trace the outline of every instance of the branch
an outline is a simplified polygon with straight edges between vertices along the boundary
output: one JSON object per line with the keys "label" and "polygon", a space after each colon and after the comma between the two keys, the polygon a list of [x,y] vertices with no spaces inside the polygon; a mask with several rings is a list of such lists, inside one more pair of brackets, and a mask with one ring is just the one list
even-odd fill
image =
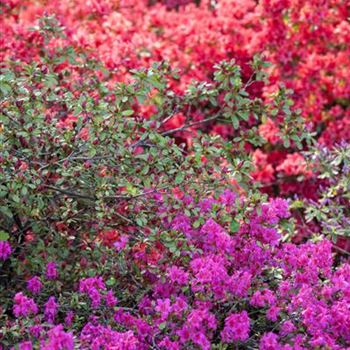
{"label": "branch", "polygon": [[166,131],[161,133],[162,136],[166,136],[174,133],[179,131],[183,131],[192,126],[203,124],[210,121],[217,119],[219,116],[219,114],[216,115],[199,121],[190,123],[178,128]]}
{"label": "branch", "polygon": [[144,196],[158,192],[160,190],[168,188],[168,185],[160,188],[157,188],[151,191],[144,192],[136,195],[130,196],[120,195],[112,196],[108,196],[102,198],[108,200],[111,199],[122,199],[129,200]]}
{"label": "branch", "polygon": [[350,252],[347,251],[339,247],[334,244],[333,243],[332,247],[339,252],[345,255],[346,255],[350,256]]}
{"label": "branch", "polygon": [[178,113],[179,109],[179,105],[178,104],[175,108],[174,112],[172,113],[167,117],[161,121],[159,126],[158,129],[168,121],[177,113]]}
{"label": "branch", "polygon": [[93,201],[100,200],[98,199],[105,200],[122,199],[126,200],[130,200],[149,195],[157,192],[160,190],[168,188],[168,185],[163,187],[154,189],[155,190],[145,192],[135,195],[123,195],[107,196],[99,198],[75,192],[74,192],[56,187],[55,186],[45,185],[45,188],[61,193],[70,197],[75,198],[87,199]]}
{"label": "branch", "polygon": [[86,199],[93,201],[97,200],[97,198],[93,196],[90,196],[74,192],[73,192],[63,189],[48,185],[45,185],[45,188],[50,189],[54,191],[59,192],[73,198],[77,198]]}

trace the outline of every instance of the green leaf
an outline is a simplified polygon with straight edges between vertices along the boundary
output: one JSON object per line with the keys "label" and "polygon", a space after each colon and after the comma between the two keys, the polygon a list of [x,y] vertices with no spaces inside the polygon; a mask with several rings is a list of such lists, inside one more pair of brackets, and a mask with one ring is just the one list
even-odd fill
{"label": "green leaf", "polygon": [[126,110],[121,112],[122,116],[130,116],[134,114],[134,111],[132,110]]}
{"label": "green leaf", "polygon": [[175,179],[175,184],[178,184],[176,185],[181,184],[184,180],[184,174],[182,173],[178,173]]}
{"label": "green leaf", "polygon": [[233,116],[231,120],[232,122],[232,126],[233,124],[234,129],[238,129],[239,125],[239,121],[237,117],[235,116]]}
{"label": "green leaf", "polygon": [[1,208],[0,206],[0,212],[2,212],[5,216],[10,217],[12,217],[12,213],[10,209],[6,206],[2,206]]}
{"label": "green leaf", "polygon": [[201,225],[201,221],[200,220],[196,220],[193,224],[194,229],[195,228],[197,228]]}
{"label": "green leaf", "polygon": [[148,80],[150,84],[154,86],[155,87],[160,90],[164,89],[164,85],[160,82],[156,79],[158,78],[149,78]]}
{"label": "green leaf", "polygon": [[10,85],[4,82],[0,82],[0,89],[3,95],[7,95],[11,93],[12,90]]}
{"label": "green leaf", "polygon": [[20,203],[20,199],[18,195],[16,194],[12,194],[11,197],[12,200],[17,203]]}
{"label": "green leaf", "polygon": [[163,323],[160,323],[158,327],[159,327],[160,330],[164,330],[166,327],[166,322],[161,322]]}
{"label": "green leaf", "polygon": [[21,191],[21,195],[24,196],[26,196],[28,193],[28,188],[26,187],[22,187]]}
{"label": "green leaf", "polygon": [[0,241],[7,241],[9,239],[9,235],[8,233],[4,231],[0,231]]}
{"label": "green leaf", "polygon": [[143,222],[141,218],[136,218],[136,222],[138,226],[143,227]]}
{"label": "green leaf", "polygon": [[144,175],[145,175],[149,172],[150,168],[149,165],[146,165],[142,170],[141,174],[142,173]]}
{"label": "green leaf", "polygon": [[114,277],[109,278],[106,282],[106,285],[110,287],[111,286],[115,285],[116,281]]}
{"label": "green leaf", "polygon": [[232,233],[236,233],[239,229],[240,225],[239,224],[236,220],[233,220],[230,225],[230,229]]}
{"label": "green leaf", "polygon": [[291,140],[288,139],[284,140],[283,144],[285,148],[289,148],[290,146],[290,141]]}

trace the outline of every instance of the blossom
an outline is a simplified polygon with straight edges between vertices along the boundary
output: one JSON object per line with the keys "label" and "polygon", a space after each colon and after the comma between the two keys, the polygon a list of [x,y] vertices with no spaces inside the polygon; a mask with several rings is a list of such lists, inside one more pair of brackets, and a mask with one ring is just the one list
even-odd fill
{"label": "blossom", "polygon": [[259,132],[260,136],[264,138],[273,145],[281,141],[280,132],[279,128],[276,125],[270,118],[267,118],[266,122],[265,123],[260,125],[259,128]]}
{"label": "blossom", "polygon": [[109,290],[105,296],[106,304],[106,305],[110,307],[114,307],[117,303],[118,302],[117,298],[113,295],[113,291],[111,289],[110,292]]}
{"label": "blossom", "polygon": [[44,315],[48,323],[53,323],[57,313],[58,305],[56,302],[56,301],[55,297],[51,296],[48,300],[44,306]]}
{"label": "blossom", "polygon": [[176,266],[171,266],[171,267],[167,269],[168,276],[172,283],[176,283],[179,285],[183,285],[187,284],[189,276],[190,275],[181,268]]}
{"label": "blossom", "polygon": [[57,128],[66,129],[72,129],[75,123],[77,123],[78,119],[77,117],[72,115],[69,115],[64,118],[61,119],[56,125]]}
{"label": "blossom", "polygon": [[80,132],[79,131],[78,137],[83,140],[86,141],[89,139],[89,128],[87,127],[83,127]]}
{"label": "blossom", "polygon": [[193,275],[191,282],[191,287],[193,291],[198,292],[203,292],[208,289],[214,294],[216,298],[220,299],[225,296],[225,291],[230,280],[227,270],[225,266],[225,259],[220,255],[209,255],[203,257],[197,258],[192,260],[190,264]]}
{"label": "blossom", "polygon": [[101,295],[99,291],[95,288],[93,287],[89,289],[88,294],[91,301],[92,308],[96,309],[97,308],[100,306],[101,302]]}
{"label": "blossom", "polygon": [[230,235],[217,223],[211,218],[209,218],[200,229],[200,235],[204,241],[205,247],[209,250],[219,250],[219,251],[223,250],[229,253],[233,250],[233,241]]}
{"label": "blossom", "polygon": [[236,341],[246,341],[249,337],[249,332],[250,324],[248,314],[245,310],[240,313],[235,313],[228,316],[225,320],[225,327],[221,333],[221,337],[224,342],[229,343]]}
{"label": "blossom", "polygon": [[125,248],[129,240],[129,236],[127,235],[121,235],[119,239],[119,240],[114,243],[114,247],[115,247],[117,251],[120,251]]}
{"label": "blossom", "polygon": [[116,244],[119,240],[120,242],[120,235],[118,231],[113,229],[109,230],[99,232],[98,237],[97,235],[97,240],[102,242],[102,244],[107,245],[105,246],[111,247]]}
{"label": "blossom", "polygon": [[167,298],[163,300],[162,299],[158,299],[157,302],[155,309],[161,316],[162,321],[163,320],[167,319],[168,316],[171,312],[171,303],[170,299]]}
{"label": "blossom", "polygon": [[205,213],[210,211],[215,203],[216,203],[216,201],[215,199],[207,198],[209,199],[204,199],[198,203],[199,209],[200,207],[201,212]]}
{"label": "blossom", "polygon": [[179,214],[175,216],[171,223],[171,229],[179,231],[187,235],[191,233],[192,229],[192,227],[190,223],[190,219],[186,216],[182,214]]}
{"label": "blossom", "polygon": [[230,277],[229,284],[229,289],[234,295],[238,297],[242,297],[247,296],[249,288],[251,287],[251,284],[253,277],[251,273],[247,271],[237,271]]}
{"label": "blossom", "polygon": [[258,181],[264,183],[268,183],[273,181],[275,177],[275,170],[273,166],[268,161],[268,155],[264,153],[259,149],[258,149],[253,152],[253,164],[255,165],[255,169],[252,173],[253,178]]}
{"label": "blossom", "polygon": [[220,196],[219,198],[220,202],[221,202],[227,206],[233,206],[234,203],[237,198],[237,194],[234,192],[228,189],[226,189]]}
{"label": "blossom", "polygon": [[193,309],[189,314],[187,320],[184,326],[178,333],[180,337],[181,342],[187,342],[188,338],[192,340],[197,345],[204,349],[210,349],[210,342],[207,336],[207,330],[215,330],[217,326],[217,321],[214,315],[208,311],[208,309],[204,307],[199,307],[201,308]]}
{"label": "blossom", "polygon": [[31,314],[35,315],[38,311],[38,308],[36,304],[33,299],[26,297],[21,291],[14,296],[14,302],[13,311],[15,316],[17,317],[22,316],[22,317],[26,317]]}
{"label": "blossom", "polygon": [[260,341],[259,350],[276,350],[280,349],[280,346],[278,342],[278,338],[276,334],[272,332],[268,332],[263,335]]}
{"label": "blossom", "polygon": [[[97,308],[101,305],[101,301],[102,297],[100,293],[100,291],[107,289],[103,281],[102,277],[87,277],[89,278],[84,278],[80,280],[79,285],[79,291],[80,293],[84,293],[88,295],[91,301],[91,306],[95,309]],[[106,302],[113,302],[112,297],[113,296],[109,294],[107,297]]]}
{"label": "blossom", "polygon": [[292,321],[286,320],[288,321],[283,322],[283,325],[282,323],[280,333],[283,337],[284,336],[291,333],[295,330],[295,327]]}
{"label": "blossom", "polygon": [[30,341],[24,341],[26,342],[21,342],[19,345],[18,349],[21,350],[31,350],[33,349],[32,342]]}
{"label": "blossom", "polygon": [[308,166],[303,156],[298,153],[294,153],[292,154],[288,154],[286,158],[276,169],[277,171],[282,172],[289,176],[296,175],[303,175],[306,177],[310,177],[312,174],[311,170],[308,169]]}
{"label": "blossom", "polygon": [[266,317],[270,320],[275,322],[276,321],[277,321],[278,316],[281,309],[278,307],[274,305],[272,307],[268,309]]}
{"label": "blossom", "polygon": [[8,259],[12,252],[11,246],[10,246],[9,242],[5,241],[0,241],[0,260],[4,260]]}
{"label": "blossom", "polygon": [[99,325],[100,324],[94,325],[91,323],[87,323],[82,330],[79,338],[81,343],[87,348],[95,349],[104,348],[109,348],[115,350],[138,350],[139,342],[135,336],[132,331],[122,332],[113,331],[110,327]]}
{"label": "blossom", "polygon": [[251,298],[250,304],[257,307],[263,307],[267,305],[272,305],[275,303],[276,299],[275,295],[274,294],[271,290],[267,289],[263,289],[265,290],[259,290],[255,292]]}
{"label": "blossom", "polygon": [[102,278],[103,277],[91,277],[87,278],[84,278],[80,280],[79,285],[79,292],[82,293],[89,293],[91,289],[96,288],[94,289],[100,290],[104,290],[106,289],[105,284]]}
{"label": "blossom", "polygon": [[64,320],[64,322],[67,327],[71,327],[74,319],[74,312],[70,310],[71,311],[68,311]]}
{"label": "blossom", "polygon": [[39,338],[43,330],[43,326],[39,325],[29,326],[29,331],[32,336],[36,338]]}
{"label": "blossom", "polygon": [[33,277],[27,281],[27,289],[33,294],[39,294],[42,289],[43,286],[41,282],[39,277],[35,276]]}
{"label": "blossom", "polygon": [[290,217],[289,204],[287,200],[280,198],[272,198],[274,199],[270,199],[269,203],[275,215],[279,218],[286,218]]}
{"label": "blossom", "polygon": [[187,309],[188,309],[188,307],[187,298],[183,296],[179,296],[178,298],[177,296],[171,307],[172,312],[177,315],[179,315]]}
{"label": "blossom", "polygon": [[43,345],[41,347],[42,350],[74,350],[74,341],[73,336],[70,332],[65,332],[62,325],[58,325],[50,329],[47,333],[47,339]]}
{"label": "blossom", "polygon": [[165,337],[159,344],[160,348],[166,350],[181,350],[179,342],[175,341],[171,341],[169,337]]}
{"label": "blossom", "polygon": [[52,262],[48,262],[46,266],[46,278],[50,280],[53,280],[57,278],[58,276],[57,267],[56,263],[51,261]]}

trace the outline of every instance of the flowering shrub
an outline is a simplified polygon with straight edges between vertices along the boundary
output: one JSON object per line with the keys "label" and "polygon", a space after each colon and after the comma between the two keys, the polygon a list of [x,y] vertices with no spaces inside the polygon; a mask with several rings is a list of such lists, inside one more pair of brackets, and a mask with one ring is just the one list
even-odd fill
{"label": "flowering shrub", "polygon": [[[141,239],[150,249],[139,254],[134,250],[137,236],[131,236],[129,244],[122,250],[96,245],[85,261],[78,286],[70,292],[66,289],[67,279],[61,278],[55,283],[42,273],[43,289],[38,295],[28,288],[25,293],[34,297],[25,296],[21,291],[14,296],[13,314],[18,318],[15,322],[7,322],[3,333],[11,344],[21,339],[20,348],[36,346],[58,349],[73,349],[73,343],[92,349],[147,349],[151,347],[178,349],[193,347],[208,349],[216,344],[218,348],[227,348],[230,344],[265,349],[318,348],[345,349],[350,340],[348,307],[349,301],[350,265],[344,262],[334,272],[330,241],[297,245],[280,242],[285,220],[289,218],[288,203],[284,200],[276,199],[256,205],[231,190],[227,190],[209,199],[206,207],[191,196],[185,196],[181,199],[166,199],[165,195],[157,196],[159,221],[156,226],[150,226],[150,233]],[[95,256],[105,257],[102,271],[96,264]],[[160,254],[157,261],[149,262],[149,254],[156,251]],[[62,277],[68,267],[61,264],[59,268]],[[57,294],[58,300],[53,296],[44,297],[49,293]],[[57,288],[63,289],[65,293],[59,293]]]}
{"label": "flowering shrub", "polygon": [[[347,3],[342,0],[302,2],[293,0],[255,1],[246,0],[158,1],[141,0],[115,1],[108,0],[94,1],[69,0],[51,1],[11,1],[2,1],[4,34],[2,38],[0,58],[20,59],[29,62],[37,59],[41,52],[42,39],[39,34],[28,29],[37,25],[37,17],[46,12],[54,14],[67,29],[67,37],[60,40],[103,61],[113,72],[111,79],[126,79],[129,69],[144,67],[155,61],[169,60],[172,66],[181,69],[181,79],[174,84],[177,90],[184,92],[192,79],[212,81],[214,64],[224,59],[228,60],[235,58],[242,67],[243,77],[248,79],[251,73],[246,63],[257,53],[263,52],[267,60],[273,63],[270,69],[270,82],[263,87],[258,84],[251,86],[250,93],[268,98],[271,91],[275,91],[280,81],[295,91],[293,98],[321,142],[330,146],[342,140],[350,141],[349,105],[350,85],[348,72],[350,52],[350,34]],[[262,170],[258,176],[270,193],[275,192],[280,183],[271,188],[271,174],[275,179],[285,175],[278,170],[290,149],[285,150],[278,136],[278,123],[268,119],[260,129],[270,143],[262,151],[268,155],[269,172]],[[291,194],[297,192],[303,195],[309,194],[300,177],[293,176],[284,181],[289,184],[279,189],[279,194]],[[232,136],[232,126],[212,123],[211,128],[215,133]],[[179,127],[187,114],[182,114],[172,121]],[[143,113],[152,114],[153,106],[147,106]],[[190,141],[192,134],[188,133],[184,136]]]}
{"label": "flowering shrub", "polygon": [[[347,349],[350,345],[350,264],[343,256],[333,257],[332,242],[319,235],[298,246],[289,239],[298,234],[289,207],[298,208],[298,203],[260,193],[254,179],[264,180],[261,170],[273,182],[276,170],[286,176],[312,181],[312,167],[308,165],[309,156],[296,153],[312,144],[313,135],[303,122],[303,111],[294,108],[290,90],[282,85],[267,95],[270,88],[266,75],[267,64],[257,56],[241,67],[232,60],[223,60],[232,45],[241,45],[224,40],[216,49],[204,40],[203,67],[182,71],[171,67],[184,68],[183,56],[178,60],[170,55],[171,66],[167,62],[148,64],[152,59],[139,48],[137,31],[132,33],[133,43],[121,56],[110,57],[110,48],[97,39],[114,15],[113,25],[120,36],[130,34],[130,13],[125,1],[86,1],[73,8],[67,2],[53,3],[66,25],[66,31],[53,15],[41,18],[32,32],[16,25],[16,16],[24,23],[34,23],[32,16],[43,8],[29,1],[26,8],[16,1],[4,2],[6,32],[19,34],[4,45],[1,75],[0,155],[0,297],[1,345],[6,349],[52,349],[56,350],[87,349],[229,349],[234,347],[260,349]],[[318,154],[316,168],[323,186],[336,195],[332,200],[337,207],[336,215],[322,206],[330,204],[320,191],[321,202],[305,203],[306,219],[334,232],[339,227],[347,229],[340,217],[348,215],[348,152],[345,148]],[[240,33],[230,33],[230,13],[224,14],[224,1],[213,7],[203,0],[199,7],[190,5],[168,12],[160,5],[149,8],[141,1],[130,4],[135,13],[152,13],[141,20],[156,28],[153,21],[165,21],[157,13],[172,17],[209,14],[209,23],[224,25],[227,31],[207,30],[227,38]],[[238,24],[249,13],[253,16],[262,6],[250,3],[233,17]],[[153,28],[152,35],[167,37],[160,49],[172,49],[167,35]],[[30,37],[31,47],[24,48],[18,43]],[[136,55],[141,61],[127,62],[128,55]],[[258,167],[252,167],[251,152]],[[88,25],[91,37],[82,29]],[[198,65],[203,61],[190,55]],[[112,38],[106,28],[104,38]],[[268,157],[276,157],[273,166]],[[132,69],[145,64],[148,68]],[[265,153],[272,146],[278,148]]]}

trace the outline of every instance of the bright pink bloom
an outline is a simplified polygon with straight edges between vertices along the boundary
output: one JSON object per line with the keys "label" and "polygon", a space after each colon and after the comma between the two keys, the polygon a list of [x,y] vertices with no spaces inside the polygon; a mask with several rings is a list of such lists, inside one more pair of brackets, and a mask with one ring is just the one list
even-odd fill
{"label": "bright pink bloom", "polygon": [[8,259],[12,252],[11,246],[10,246],[9,242],[5,241],[0,241],[0,260],[4,260]]}
{"label": "bright pink bloom", "polygon": [[226,343],[230,343],[236,341],[246,341],[249,337],[250,322],[249,319],[248,314],[245,310],[239,313],[232,314],[225,319],[225,326],[222,332],[221,331],[221,336],[222,340]]}
{"label": "bright pink bloom", "polygon": [[27,281],[27,289],[33,294],[39,294],[43,286],[39,278],[40,277],[35,276],[33,277]]}
{"label": "bright pink bloom", "polygon": [[13,311],[15,316],[18,317],[22,316],[23,317],[27,317],[27,316],[32,314],[33,315],[37,314],[38,310],[38,308],[36,304],[33,299],[27,297],[26,297],[22,292],[18,293],[14,296],[14,302]]}

